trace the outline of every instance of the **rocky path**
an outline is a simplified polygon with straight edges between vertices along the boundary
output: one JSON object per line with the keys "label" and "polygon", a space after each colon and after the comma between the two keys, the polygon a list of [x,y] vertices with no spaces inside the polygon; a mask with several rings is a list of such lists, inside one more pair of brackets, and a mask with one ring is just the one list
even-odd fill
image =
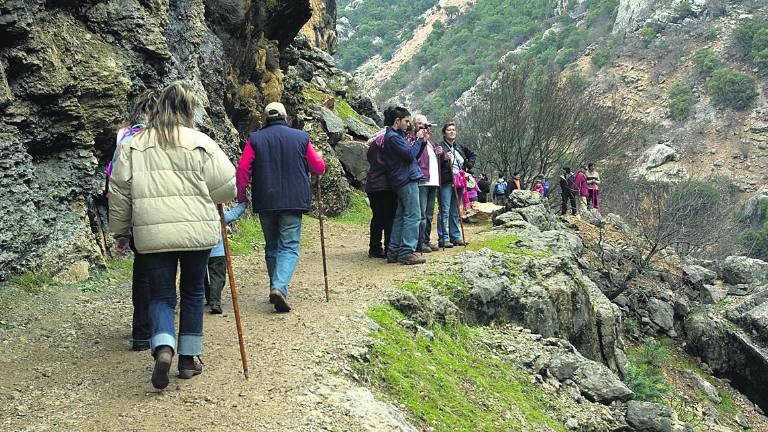
{"label": "rocky path", "polygon": [[149,381],[152,363],[148,352],[129,352],[130,316],[130,287],[124,282],[98,293],[84,293],[72,287],[36,295],[24,294],[13,299],[0,297],[0,393],[0,431],[99,430],[153,431],[171,428],[189,431],[216,430],[294,431],[301,430],[385,430],[389,422],[369,413],[356,416],[354,405],[371,396],[344,377],[348,356],[360,348],[369,328],[364,313],[369,306],[381,300],[397,282],[416,272],[423,272],[461,251],[456,249],[429,255],[430,264],[416,268],[388,264],[366,258],[367,227],[330,223],[327,229],[331,303],[324,303],[317,223],[313,220],[305,224],[302,255],[291,293],[292,313],[276,315],[267,301],[267,278],[260,252],[236,258],[235,264],[250,364],[250,381],[242,380],[234,318],[228,300],[222,316],[205,315],[205,373],[188,382],[173,378],[166,392],[155,392]]}

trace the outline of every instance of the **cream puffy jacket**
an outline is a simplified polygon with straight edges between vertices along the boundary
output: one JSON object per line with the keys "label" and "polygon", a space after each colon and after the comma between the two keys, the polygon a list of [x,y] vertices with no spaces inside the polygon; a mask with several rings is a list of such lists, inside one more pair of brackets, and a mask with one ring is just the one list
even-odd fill
{"label": "cream puffy jacket", "polygon": [[146,130],[136,135],[122,147],[110,178],[109,227],[114,234],[127,234],[132,231],[136,248],[141,253],[211,249],[220,239],[220,222],[216,204],[232,200],[236,195],[235,168],[226,155],[212,139],[200,131],[180,126],[179,130],[180,146],[163,148],[158,145],[151,130]]}

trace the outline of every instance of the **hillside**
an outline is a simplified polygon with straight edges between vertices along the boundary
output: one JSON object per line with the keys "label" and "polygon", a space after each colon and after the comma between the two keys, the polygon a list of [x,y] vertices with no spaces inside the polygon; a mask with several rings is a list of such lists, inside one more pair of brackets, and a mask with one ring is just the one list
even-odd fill
{"label": "hillside", "polygon": [[[389,73],[392,64],[387,64],[387,79],[382,82],[375,78],[378,72],[367,67],[382,53],[373,48],[373,59],[352,71],[359,79],[378,93],[376,98],[380,105],[398,102],[425,113],[438,122],[451,118],[471,104],[484,89],[489,87],[498,68],[505,65],[531,61],[543,70],[561,70],[568,74],[576,74],[604,96],[607,103],[620,103],[648,125],[638,142],[627,143],[624,157],[644,162],[648,156],[643,154],[651,145],[662,144],[672,148],[668,163],[648,168],[654,175],[671,176],[714,173],[731,178],[742,191],[753,192],[768,180],[768,108],[766,104],[766,35],[764,19],[768,16],[768,4],[757,0],[735,1],[713,0],[591,0],[563,3],[550,0],[479,0],[455,17],[435,23],[418,51],[400,64],[396,73]],[[362,30],[352,22],[344,25],[356,29],[358,39]],[[363,1],[355,1],[357,9],[369,4]]]}

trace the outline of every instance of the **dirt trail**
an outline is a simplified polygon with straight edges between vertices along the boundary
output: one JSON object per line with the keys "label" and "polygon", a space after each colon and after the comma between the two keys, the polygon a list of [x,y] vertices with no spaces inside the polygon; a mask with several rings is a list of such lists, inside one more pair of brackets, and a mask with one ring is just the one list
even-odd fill
{"label": "dirt trail", "polygon": [[203,430],[295,431],[300,430],[362,430],[349,412],[311,393],[319,384],[341,382],[349,353],[357,349],[367,333],[364,312],[407,276],[426,271],[464,249],[460,248],[427,255],[432,265],[408,267],[367,259],[367,227],[328,223],[328,257],[331,303],[324,302],[317,222],[313,220],[305,224],[302,255],[291,291],[291,314],[276,315],[267,301],[267,278],[260,252],[236,258],[235,266],[250,362],[250,381],[242,380],[235,325],[228,294],[222,316],[205,315],[205,373],[187,382],[173,378],[166,392],[155,392],[149,381],[152,362],[148,352],[129,352],[130,316],[130,286],[124,283],[97,294],[85,294],[73,288],[37,295],[23,295],[0,305],[0,323],[10,327],[0,339],[0,415],[0,430],[23,431],[73,430],[82,431],[112,430],[151,431],[167,428],[190,431]]}

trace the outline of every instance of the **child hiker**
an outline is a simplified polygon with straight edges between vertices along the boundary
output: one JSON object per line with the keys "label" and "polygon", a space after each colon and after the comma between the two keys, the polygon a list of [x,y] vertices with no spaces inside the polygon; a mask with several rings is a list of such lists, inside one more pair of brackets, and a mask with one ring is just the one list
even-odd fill
{"label": "child hiker", "polygon": [[[210,314],[222,314],[221,303],[221,294],[226,281],[227,273],[227,267],[224,246],[222,236],[216,246],[212,249],[209,257],[207,266],[208,274],[205,280],[205,294],[206,304],[210,306]],[[229,224],[239,219],[246,208],[246,202],[241,202],[235,207],[225,212],[224,217],[226,223]]]}

